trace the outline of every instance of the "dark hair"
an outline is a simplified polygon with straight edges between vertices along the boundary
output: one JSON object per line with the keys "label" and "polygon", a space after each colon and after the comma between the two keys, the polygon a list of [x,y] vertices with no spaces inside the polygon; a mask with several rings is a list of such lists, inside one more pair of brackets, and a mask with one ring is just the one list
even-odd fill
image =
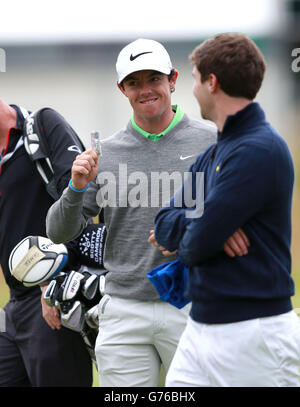
{"label": "dark hair", "polygon": [[221,89],[230,96],[237,97],[244,97],[250,100],[254,99],[261,86],[264,77],[265,67],[266,69],[264,56],[254,42],[244,34],[234,33],[226,33],[217,35],[205,41],[194,49],[189,58],[192,63],[196,66],[201,75],[201,83],[205,82],[208,78],[209,74],[213,73],[218,79]]}

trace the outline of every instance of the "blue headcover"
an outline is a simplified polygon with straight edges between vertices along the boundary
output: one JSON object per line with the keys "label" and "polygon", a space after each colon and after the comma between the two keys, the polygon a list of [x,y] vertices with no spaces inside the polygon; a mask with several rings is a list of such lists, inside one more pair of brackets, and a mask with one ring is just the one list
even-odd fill
{"label": "blue headcover", "polygon": [[168,302],[178,308],[182,308],[192,300],[185,297],[184,294],[186,288],[188,269],[182,262],[179,257],[177,260],[168,262],[156,267],[146,274],[147,276],[154,286],[158,292],[160,296],[161,300]]}

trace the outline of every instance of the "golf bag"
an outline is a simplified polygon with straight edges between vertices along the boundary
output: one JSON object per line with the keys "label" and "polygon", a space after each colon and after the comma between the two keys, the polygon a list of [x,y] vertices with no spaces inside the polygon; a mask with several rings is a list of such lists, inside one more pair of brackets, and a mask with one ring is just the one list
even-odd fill
{"label": "golf bag", "polygon": [[104,294],[105,279],[106,269],[92,269],[84,266],[77,271],[72,270],[70,273],[61,272],[52,280],[44,294],[44,299],[47,304],[51,306],[56,306],[60,312],[62,326],[77,332],[81,334],[86,345],[92,360],[96,364],[95,352],[94,351],[95,343],[98,332],[98,304],[101,298]]}

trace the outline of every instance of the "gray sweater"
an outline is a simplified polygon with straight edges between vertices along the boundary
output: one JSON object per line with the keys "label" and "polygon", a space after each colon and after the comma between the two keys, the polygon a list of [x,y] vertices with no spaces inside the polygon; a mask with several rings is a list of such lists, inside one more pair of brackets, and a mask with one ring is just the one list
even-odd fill
{"label": "gray sweater", "polygon": [[176,257],[164,257],[159,250],[147,242],[150,231],[153,227],[155,215],[162,206],[182,184],[184,174],[199,154],[216,141],[216,129],[200,121],[192,120],[185,114],[180,122],[161,138],[155,142],[148,139],[133,128],[131,122],[122,130],[102,142],[102,155],[99,160],[99,172],[96,179],[84,193],[76,192],[67,187],[62,196],[49,210],[46,221],[48,237],[56,243],[69,241],[78,236],[85,226],[88,219],[97,215],[103,210],[107,233],[104,255],[104,266],[109,271],[106,281],[106,293],[126,298],[141,300],[154,300],[160,297],[146,276],[147,272],[158,265],[171,260]]}

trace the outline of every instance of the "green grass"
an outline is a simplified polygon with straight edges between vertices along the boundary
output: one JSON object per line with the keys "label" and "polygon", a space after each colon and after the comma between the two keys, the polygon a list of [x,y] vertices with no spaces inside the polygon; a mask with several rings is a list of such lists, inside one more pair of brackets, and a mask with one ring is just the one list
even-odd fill
{"label": "green grass", "polygon": [[3,275],[1,268],[0,269],[0,308],[4,308],[3,307],[7,302],[9,298],[9,291],[7,286],[5,283]]}
{"label": "green grass", "polygon": [[93,387],[99,387],[99,378],[97,370],[95,365],[93,362]]}
{"label": "green grass", "polygon": [[[295,296],[292,297],[293,308],[299,308],[299,312],[300,310],[300,269],[299,271],[294,270],[293,274],[293,278],[295,283]],[[300,311],[298,314],[299,314],[300,317]]]}

